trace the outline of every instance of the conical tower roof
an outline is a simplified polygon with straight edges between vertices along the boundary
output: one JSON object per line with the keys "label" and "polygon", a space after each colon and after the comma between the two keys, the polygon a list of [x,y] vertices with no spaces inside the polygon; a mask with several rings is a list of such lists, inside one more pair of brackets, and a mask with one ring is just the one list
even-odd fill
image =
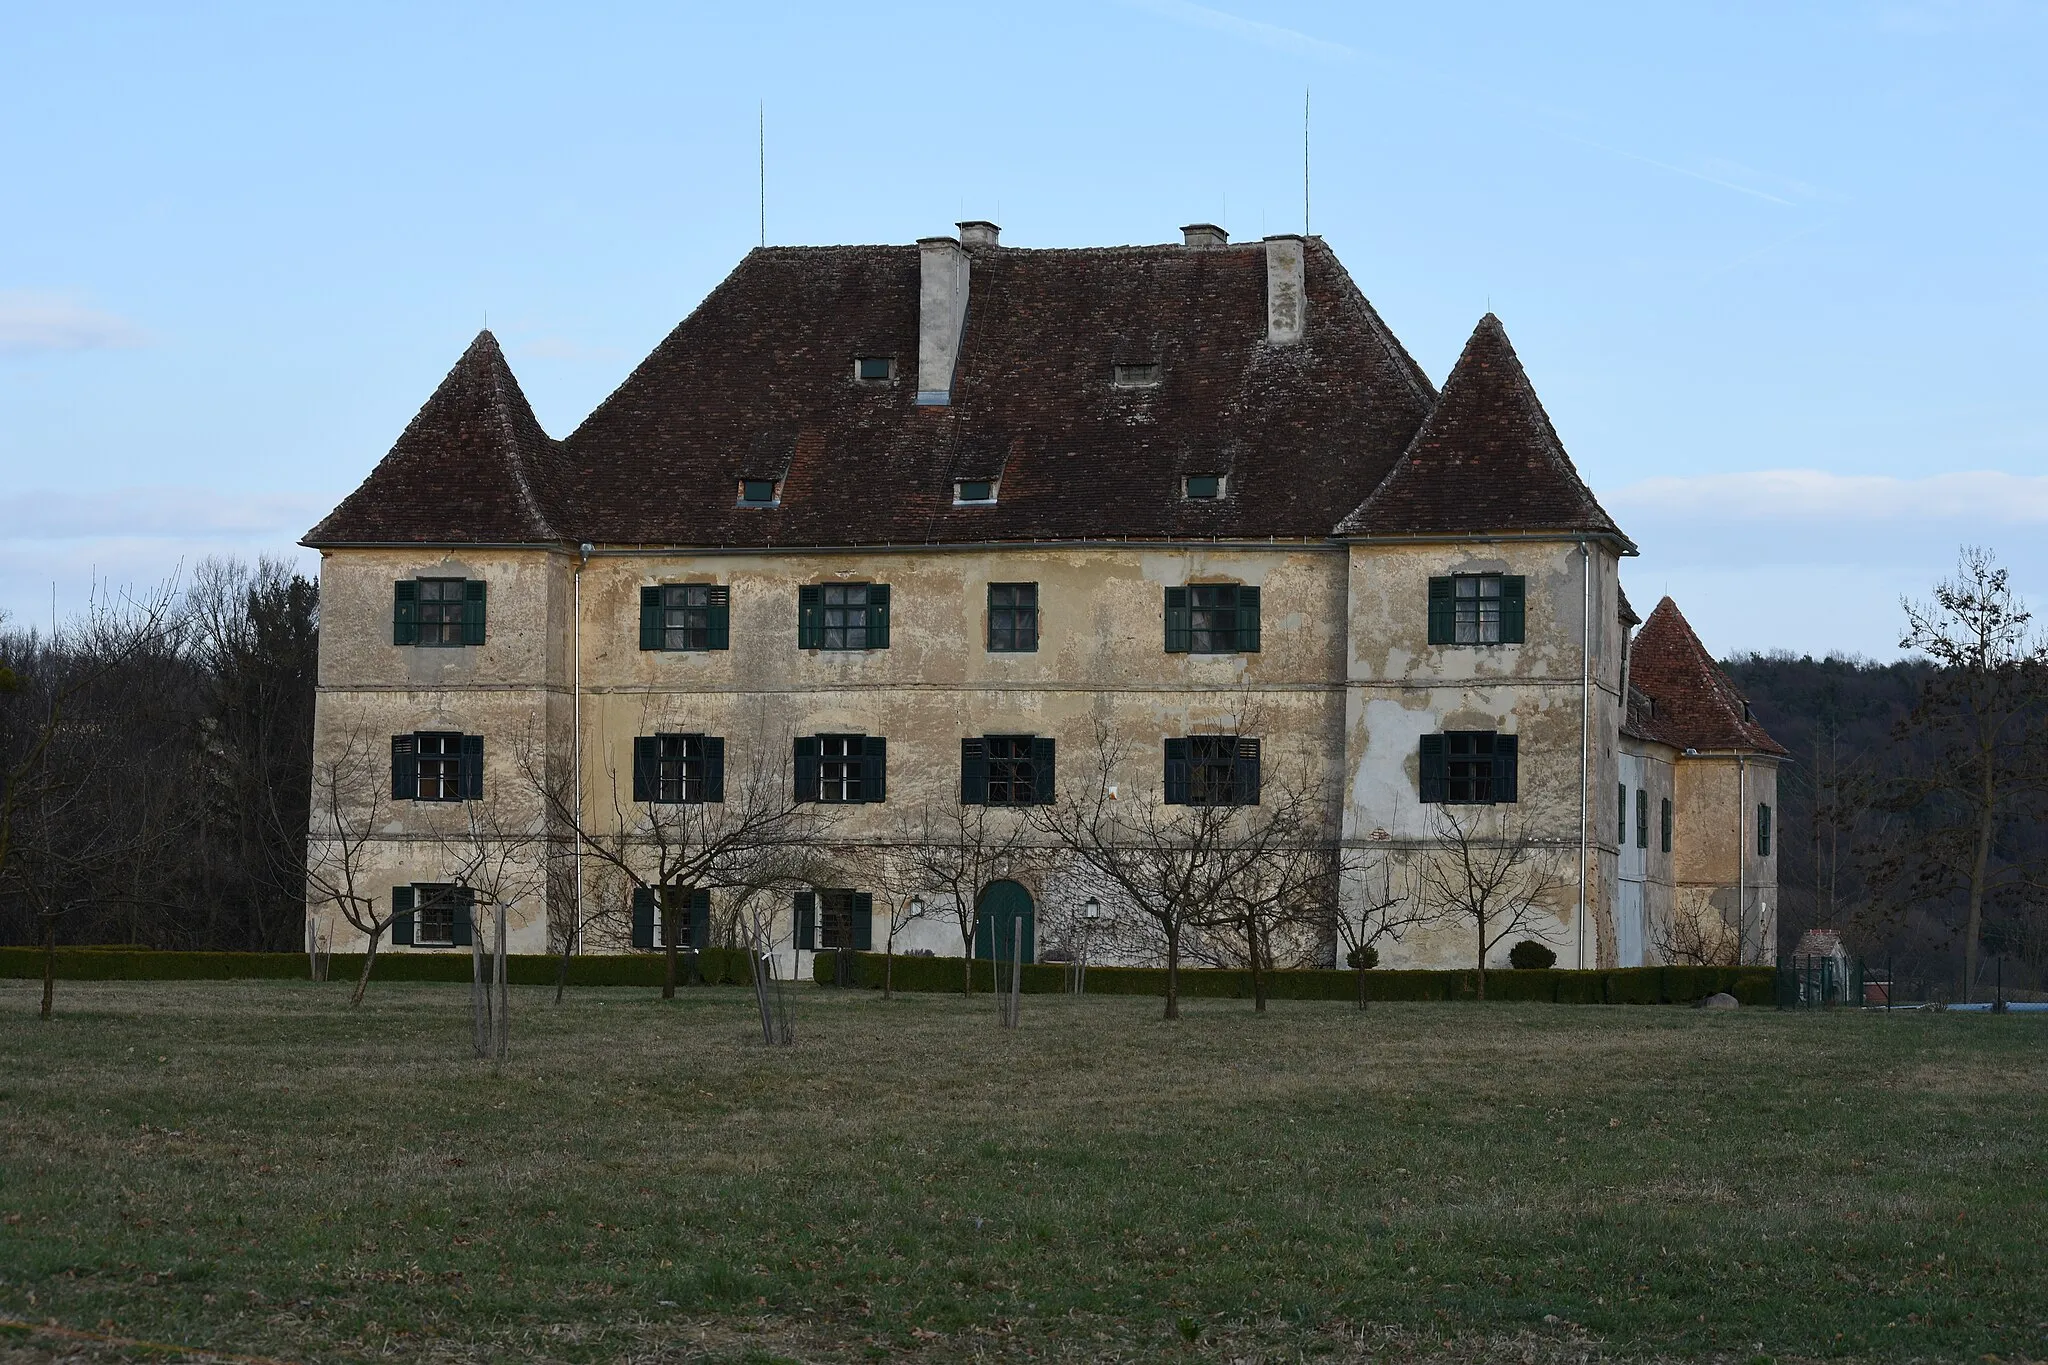
{"label": "conical tower roof", "polygon": [[1490,312],[1481,320],[1454,366],[1430,415],[1390,472],[1365,502],[1339,524],[1336,534],[1366,537],[1450,535],[1550,531],[1612,537],[1633,548],[1582,481],[1557,436],[1498,318]]}
{"label": "conical tower roof", "polygon": [[1682,749],[1741,750],[1777,755],[1788,753],[1752,717],[1748,703],[1706,649],[1669,595],[1658,603],[1631,646],[1629,673],[1632,689],[1647,695],[1654,707],[1632,727],[1646,736]]}
{"label": "conical tower roof", "polygon": [[565,540],[555,444],[540,427],[494,336],[487,330],[480,333],[367,479],[302,540],[308,546],[388,543],[519,544]]}

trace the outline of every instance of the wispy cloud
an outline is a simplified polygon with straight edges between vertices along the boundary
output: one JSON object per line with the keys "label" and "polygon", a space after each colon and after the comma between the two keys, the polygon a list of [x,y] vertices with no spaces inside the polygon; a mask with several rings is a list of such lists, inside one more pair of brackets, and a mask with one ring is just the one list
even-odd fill
{"label": "wispy cloud", "polygon": [[19,492],[0,496],[0,540],[73,540],[102,538],[164,540],[272,537],[294,542],[337,501],[331,494],[295,493],[242,493],[190,487],[129,487],[91,493],[39,491]]}
{"label": "wispy cloud", "polygon": [[[1564,139],[1611,155],[1645,164],[1679,175],[1691,178],[1726,189],[1788,207],[1795,207],[1793,201],[1751,185],[1745,185],[1727,177],[1678,165],[1567,133],[1558,133]],[[1709,164],[1724,166],[1733,164],[1717,161]]]}
{"label": "wispy cloud", "polygon": [[144,344],[147,339],[141,329],[127,319],[90,307],[66,295],[30,291],[0,291],[0,353],[24,354],[42,352],[132,348]]}
{"label": "wispy cloud", "polygon": [[1970,522],[2008,525],[2048,523],[2048,476],[2026,476],[1994,471],[1965,471],[1910,478],[1876,475],[1846,475],[1817,470],[1790,469],[1647,479],[1621,488],[1602,499],[1619,515],[1629,512],[1737,521],[1801,521],[1835,523],[1909,523]]}
{"label": "wispy cloud", "polygon": [[1126,0],[1132,6],[1165,18],[1224,34],[1294,55],[1327,60],[1349,60],[1357,54],[1351,47],[1278,25],[1247,19],[1186,0]]}

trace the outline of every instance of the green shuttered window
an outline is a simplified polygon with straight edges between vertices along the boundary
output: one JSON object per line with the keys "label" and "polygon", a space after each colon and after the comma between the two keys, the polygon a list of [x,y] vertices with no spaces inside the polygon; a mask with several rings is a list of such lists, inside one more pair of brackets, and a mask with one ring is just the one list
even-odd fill
{"label": "green shuttered window", "polygon": [[798,736],[794,742],[794,767],[797,799],[832,804],[874,803],[886,800],[887,745],[885,737],[856,735]]}
{"label": "green shuttered window", "polygon": [[1660,851],[1667,854],[1672,851],[1673,822],[1672,800],[1664,797],[1661,802],[1661,828]]}
{"label": "green shuttered window", "polygon": [[835,651],[850,651],[889,648],[890,588],[888,584],[848,583],[844,584],[803,585],[799,589],[799,648]]}
{"label": "green shuttered window", "polygon": [[709,947],[710,925],[710,892],[702,889],[690,890],[674,886],[661,888],[658,898],[656,888],[641,886],[633,891],[631,946],[642,951],[667,948],[666,927],[671,921],[687,921],[687,939],[677,945],[696,949]]}
{"label": "green shuttered window", "polygon": [[640,591],[640,649],[644,651],[711,651],[728,649],[730,632],[730,587],[716,584],[665,584],[643,586]]}
{"label": "green shuttered window", "polygon": [[485,581],[442,578],[422,578],[394,582],[393,641],[395,645],[440,647],[475,646],[486,643],[487,587]]}
{"label": "green shuttered window", "polygon": [[1054,740],[1048,737],[1016,736],[971,737],[961,741],[961,804],[966,805],[1019,806],[1052,803],[1055,799],[1054,772]]}
{"label": "green shuttered window", "polygon": [[1208,806],[1258,805],[1261,797],[1261,741],[1246,736],[1200,735],[1164,740],[1164,800],[1166,804]]}
{"label": "green shuttered window", "polygon": [[1198,584],[1164,589],[1165,652],[1207,654],[1261,652],[1261,588],[1238,584]]}
{"label": "green shuttered window", "polygon": [[1756,849],[1758,857],[1768,857],[1771,851],[1772,825],[1772,809],[1770,805],[1760,803],[1757,808]]}
{"label": "green shuttered window", "polygon": [[668,805],[679,804],[722,803],[725,751],[724,738],[699,734],[657,734],[633,739],[633,799],[639,803]]}
{"label": "green shuttered window", "polygon": [[1432,577],[1428,584],[1428,638],[1431,645],[1523,643],[1525,636],[1525,576],[1481,574]]}
{"label": "green shuttered window", "polygon": [[456,801],[477,800],[483,797],[484,763],[484,737],[446,732],[418,732],[391,738],[393,800],[422,801]]}
{"label": "green shuttered window", "polygon": [[1494,804],[1518,802],[1519,773],[1518,736],[1495,732],[1448,732],[1421,736],[1419,756],[1419,791],[1424,804]]}

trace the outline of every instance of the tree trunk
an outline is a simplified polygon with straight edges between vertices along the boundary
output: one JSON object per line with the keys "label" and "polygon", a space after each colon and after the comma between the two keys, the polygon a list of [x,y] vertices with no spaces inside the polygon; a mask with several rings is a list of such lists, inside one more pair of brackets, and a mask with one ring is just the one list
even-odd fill
{"label": "tree trunk", "polygon": [[1179,934],[1177,926],[1167,934],[1166,995],[1164,1018],[1170,1021],[1180,1018],[1178,987],[1179,953]]}
{"label": "tree trunk", "polygon": [[1477,989],[1477,998],[1481,1001],[1485,1000],[1485,986],[1486,966],[1485,962],[1486,948],[1485,916],[1477,916],[1478,930]]}
{"label": "tree trunk", "polygon": [[663,1000],[673,1000],[676,995],[678,972],[678,948],[673,928],[668,922],[667,905],[660,905],[657,912],[663,932],[665,959],[664,982],[662,996]]}
{"label": "tree trunk", "polygon": [[1367,969],[1365,965],[1365,948],[1363,944],[1358,948],[1359,962],[1357,969],[1357,1008],[1362,1011],[1368,1009],[1367,980]]}
{"label": "tree trunk", "polygon": [[1264,1013],[1267,1009],[1267,983],[1264,971],[1264,957],[1259,935],[1259,927],[1256,914],[1247,918],[1247,940],[1250,958],[1255,1002],[1255,1012]]}
{"label": "tree trunk", "polygon": [[964,966],[963,987],[963,998],[972,998],[972,970],[974,958],[972,954],[973,938],[971,929],[963,934],[963,962]]}
{"label": "tree trunk", "polygon": [[574,944],[574,929],[564,936],[564,945],[558,966],[554,1003],[559,1006],[563,1002],[566,984],[571,964],[571,956]]}
{"label": "tree trunk", "polygon": [[40,1019],[47,1020],[52,1016],[54,996],[55,964],[55,915],[44,914],[44,964],[40,1013]]}
{"label": "tree trunk", "polygon": [[1983,904],[1989,856],[1996,820],[1994,789],[1993,758],[1988,749],[1980,752],[1982,767],[1979,800],[1977,842],[1971,870],[1966,934],[1963,999],[1967,1003],[1974,999]]}
{"label": "tree trunk", "polygon": [[885,943],[885,1000],[893,998],[893,932]]}
{"label": "tree trunk", "polygon": [[381,928],[371,934],[365,956],[365,960],[353,991],[350,1002],[352,1007],[360,1005],[365,996],[373,965],[381,932]]}

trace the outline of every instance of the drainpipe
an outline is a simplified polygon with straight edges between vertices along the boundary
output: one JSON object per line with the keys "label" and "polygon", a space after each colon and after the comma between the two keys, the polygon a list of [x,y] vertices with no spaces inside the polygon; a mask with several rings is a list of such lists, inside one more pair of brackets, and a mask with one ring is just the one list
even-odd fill
{"label": "drainpipe", "polygon": [[1590,771],[1590,662],[1592,603],[1590,587],[1590,551],[1584,540],[1578,542],[1582,565],[1582,699],[1579,807],[1579,879],[1577,914],[1577,967],[1585,969],[1584,942],[1589,908],[1588,887],[1588,791]]}
{"label": "drainpipe", "polygon": [[1744,755],[1737,751],[1738,797],[1736,808],[1736,840],[1735,849],[1738,878],[1738,965],[1744,960],[1747,944],[1747,923],[1745,846],[1746,778]]}
{"label": "drainpipe", "polygon": [[582,573],[595,546],[587,542],[580,545],[572,586],[572,767],[574,827],[572,838],[574,950],[580,953],[583,948],[581,937],[584,921],[583,897],[584,885],[582,862],[583,778],[581,759],[581,714],[580,585]]}

